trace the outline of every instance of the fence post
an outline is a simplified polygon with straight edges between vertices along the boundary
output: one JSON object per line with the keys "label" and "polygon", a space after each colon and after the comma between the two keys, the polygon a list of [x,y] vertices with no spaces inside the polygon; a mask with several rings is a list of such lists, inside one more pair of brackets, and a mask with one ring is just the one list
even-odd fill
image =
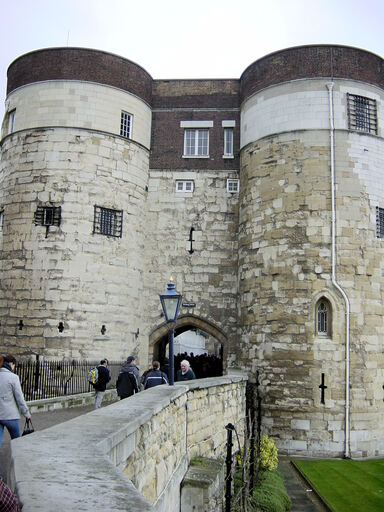
{"label": "fence post", "polygon": [[228,423],[225,428],[227,429],[227,443],[226,466],[226,480],[225,503],[225,512],[231,512],[231,495],[232,473],[232,448],[233,444],[232,440],[234,427],[232,423]]}

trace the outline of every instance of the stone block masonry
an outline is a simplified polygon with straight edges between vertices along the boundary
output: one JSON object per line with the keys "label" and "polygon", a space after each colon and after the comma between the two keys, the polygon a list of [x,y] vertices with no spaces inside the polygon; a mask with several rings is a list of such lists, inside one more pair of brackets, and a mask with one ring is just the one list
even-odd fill
{"label": "stone block masonry", "polygon": [[[131,511],[176,512],[180,511],[180,487],[191,459],[196,455],[218,459],[223,457],[225,452],[225,425],[231,421],[241,431],[244,426],[246,377],[239,375],[228,376],[187,382],[173,386],[159,386],[51,428],[13,441],[11,445],[12,455],[10,482],[24,505],[23,512],[65,512],[80,512]],[[205,427],[198,429],[204,421]]]}

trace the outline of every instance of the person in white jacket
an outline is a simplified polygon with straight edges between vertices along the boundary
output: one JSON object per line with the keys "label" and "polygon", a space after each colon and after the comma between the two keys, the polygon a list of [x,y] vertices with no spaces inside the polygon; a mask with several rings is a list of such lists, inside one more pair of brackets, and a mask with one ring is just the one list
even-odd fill
{"label": "person in white jacket", "polygon": [[20,412],[27,420],[31,417],[21,389],[19,378],[14,372],[15,368],[16,360],[11,354],[4,356],[0,356],[0,448],[2,441],[4,427],[6,427],[12,439],[20,437],[20,426],[19,426]]}

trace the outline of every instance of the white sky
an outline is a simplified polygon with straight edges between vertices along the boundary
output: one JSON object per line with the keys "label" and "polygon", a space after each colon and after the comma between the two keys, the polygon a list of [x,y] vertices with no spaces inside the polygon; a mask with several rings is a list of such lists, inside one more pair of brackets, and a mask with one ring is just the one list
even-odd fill
{"label": "white sky", "polygon": [[154,78],[238,78],[249,64],[273,51],[304,44],[344,44],[365,49],[384,57],[384,0],[188,0],[83,0],[0,0],[0,121],[3,117],[6,86],[6,74],[9,64],[20,55],[41,48],[63,46],[75,46],[99,49],[120,55],[141,65]]}

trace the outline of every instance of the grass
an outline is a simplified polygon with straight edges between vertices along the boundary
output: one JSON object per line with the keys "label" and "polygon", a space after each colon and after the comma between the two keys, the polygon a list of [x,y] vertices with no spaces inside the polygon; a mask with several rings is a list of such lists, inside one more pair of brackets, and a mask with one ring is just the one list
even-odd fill
{"label": "grass", "polygon": [[361,461],[347,460],[294,461],[294,464],[309,482],[314,489],[333,512],[384,512],[384,459],[375,459]]}

